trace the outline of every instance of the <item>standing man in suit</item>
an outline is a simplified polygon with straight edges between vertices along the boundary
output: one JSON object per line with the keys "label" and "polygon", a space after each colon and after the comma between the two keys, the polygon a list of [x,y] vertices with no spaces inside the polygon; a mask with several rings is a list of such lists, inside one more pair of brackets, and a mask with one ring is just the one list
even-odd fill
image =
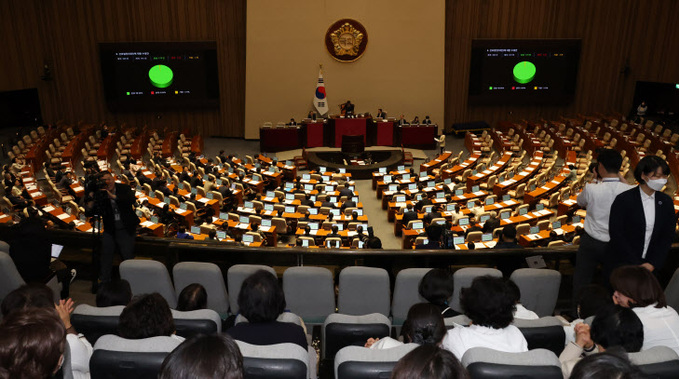
{"label": "standing man in suit", "polygon": [[109,171],[102,171],[99,177],[101,188],[95,190],[90,189],[85,207],[89,217],[97,211],[102,216],[104,227],[100,257],[100,281],[105,282],[111,281],[111,274],[114,254],[117,247],[123,260],[134,258],[134,248],[136,228],[140,222],[134,211],[133,205],[135,201],[134,194],[129,185],[117,183]]}
{"label": "standing man in suit", "polygon": [[668,163],[658,156],[646,156],[638,164],[634,172],[634,176],[639,185],[618,195],[612,205],[610,215],[610,232],[611,240],[608,251],[609,274],[613,268],[621,265],[632,264],[639,265],[653,272],[663,266],[672,242],[677,221],[674,211],[672,198],[661,191],[667,182],[667,178],[670,173]]}
{"label": "standing man in suit", "polygon": [[384,109],[380,108],[379,108],[377,113],[376,118],[380,118],[385,119],[387,118],[387,113],[382,110]]}
{"label": "standing man in suit", "polygon": [[577,197],[577,202],[579,206],[587,209],[587,216],[584,223],[584,232],[577,252],[575,270],[573,280],[573,295],[578,294],[581,288],[591,283],[598,265],[605,263],[609,242],[612,238],[609,234],[609,223],[611,206],[616,196],[632,187],[621,178],[618,173],[622,163],[622,157],[619,152],[611,149],[604,149],[599,152],[595,169],[602,178],[601,182],[588,183]]}

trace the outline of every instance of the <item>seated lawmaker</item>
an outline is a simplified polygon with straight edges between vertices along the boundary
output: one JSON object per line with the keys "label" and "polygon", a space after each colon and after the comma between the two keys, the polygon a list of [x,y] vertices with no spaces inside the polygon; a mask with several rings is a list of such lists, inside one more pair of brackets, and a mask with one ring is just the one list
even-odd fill
{"label": "seated lawmaker", "polygon": [[403,126],[408,124],[408,122],[406,120],[404,115],[402,114],[399,119],[398,122],[398,126]]}
{"label": "seated lawmaker", "polygon": [[515,225],[507,225],[503,227],[501,236],[501,240],[495,245],[494,249],[519,249],[523,247],[517,243],[516,238],[517,231]]}
{"label": "seated lawmaker", "polygon": [[387,118],[387,113],[383,111],[383,109],[382,108],[378,108],[378,111],[376,115],[376,118],[380,118],[385,119]]}
{"label": "seated lawmaker", "polygon": [[420,122],[422,123],[420,124],[425,125],[431,125],[432,123],[429,115],[428,115],[424,117],[426,118]]}
{"label": "seated lawmaker", "polygon": [[294,118],[291,118],[289,123],[286,125],[291,126],[296,126],[297,124],[297,123]]}
{"label": "seated lawmaker", "polygon": [[440,241],[442,233],[442,227],[439,225],[429,225],[425,230],[427,235],[428,243],[424,244],[417,245],[415,249],[441,249]]}
{"label": "seated lawmaker", "polygon": [[418,125],[420,124],[419,117],[417,116],[415,116],[413,120],[412,120],[410,124],[413,125]]}
{"label": "seated lawmaker", "polygon": [[241,315],[249,321],[236,324],[225,332],[237,340],[256,345],[269,345],[283,343],[295,343],[306,350],[308,346],[305,332],[302,327],[293,323],[277,321],[278,316],[285,311],[286,303],[284,293],[275,276],[266,270],[259,270],[244,280],[238,296],[238,303]]}

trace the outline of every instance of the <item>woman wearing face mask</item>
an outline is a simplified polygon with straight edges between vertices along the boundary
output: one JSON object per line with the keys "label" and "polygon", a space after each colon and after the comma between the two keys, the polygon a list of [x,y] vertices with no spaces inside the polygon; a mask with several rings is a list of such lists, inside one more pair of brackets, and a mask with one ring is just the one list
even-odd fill
{"label": "woman wearing face mask", "polygon": [[609,264],[608,274],[617,266],[629,264],[639,265],[652,272],[658,269],[663,265],[671,245],[677,220],[674,211],[672,198],[664,193],[660,192],[667,182],[670,171],[668,164],[661,158],[657,156],[645,156],[638,164],[634,172],[634,176],[639,185],[618,195],[611,206],[609,225],[610,241],[607,255]]}

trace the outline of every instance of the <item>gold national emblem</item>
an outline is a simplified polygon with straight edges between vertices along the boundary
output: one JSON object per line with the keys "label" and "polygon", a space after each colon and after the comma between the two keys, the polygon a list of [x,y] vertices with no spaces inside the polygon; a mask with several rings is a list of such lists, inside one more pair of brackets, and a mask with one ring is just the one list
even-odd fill
{"label": "gold national emblem", "polygon": [[364,27],[357,21],[350,19],[343,19],[336,22],[330,27],[326,33],[326,47],[329,53],[337,60],[343,62],[352,62],[360,58],[365,51],[367,44],[367,33]]}

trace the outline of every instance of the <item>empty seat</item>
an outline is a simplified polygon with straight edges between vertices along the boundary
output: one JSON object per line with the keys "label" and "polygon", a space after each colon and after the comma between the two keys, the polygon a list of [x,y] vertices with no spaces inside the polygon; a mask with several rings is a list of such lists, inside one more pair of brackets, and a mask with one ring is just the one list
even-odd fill
{"label": "empty seat", "polygon": [[335,296],[333,279],[332,274],[328,269],[320,267],[310,267],[291,267],[285,270],[283,274],[283,289],[285,296],[287,307],[290,311],[300,316],[306,324],[317,325],[322,324],[327,316],[335,312]]}
{"label": "empty seat", "polygon": [[180,262],[173,267],[174,287],[179,294],[184,288],[193,283],[199,283],[206,289],[208,302],[207,307],[217,312],[223,318],[227,318],[229,307],[229,299],[221,269],[216,265],[212,263],[202,262]]}
{"label": "empty seat", "polygon": [[177,335],[188,338],[198,334],[215,334],[221,332],[222,321],[218,313],[211,309],[203,309],[191,311],[179,311],[172,309],[171,311],[173,316]]}
{"label": "empty seat", "polygon": [[167,269],[161,262],[150,260],[132,259],[121,262],[120,267],[120,276],[129,282],[133,295],[146,294],[156,292],[165,298],[171,308],[176,308],[176,296],[174,288]]}
{"label": "empty seat", "polygon": [[472,378],[477,379],[505,378],[542,379],[558,379],[563,378],[563,374],[561,370],[561,364],[557,356],[553,352],[543,349],[529,350],[531,351],[520,353],[512,353],[502,352],[482,347],[478,347],[467,350],[461,360],[462,365],[466,367]]}
{"label": "empty seat", "polygon": [[561,274],[555,270],[543,269],[524,268],[515,270],[511,275],[510,278],[519,288],[521,292],[521,303],[528,309],[533,311],[541,317],[550,316],[553,314],[558,296],[561,279]]}
{"label": "empty seat", "polygon": [[327,317],[323,325],[322,332],[322,355],[324,359],[333,359],[336,353],[345,346],[364,346],[365,342],[370,338],[382,338],[390,335],[391,324],[390,320],[382,314],[375,313],[367,315],[356,316],[341,314],[332,314]]}
{"label": "empty seat", "polygon": [[340,273],[339,280],[338,312],[350,315],[363,315],[373,313],[380,313],[388,317],[390,311],[390,283],[388,274],[386,270],[379,268],[353,266],[344,268]]}
{"label": "empty seat", "polygon": [[639,367],[642,372],[649,377],[663,379],[671,379],[679,377],[679,357],[673,349],[665,346],[657,346],[635,353],[629,353],[628,356],[631,363]]}
{"label": "empty seat", "polygon": [[565,334],[563,324],[560,319],[552,316],[532,320],[514,319],[513,325],[519,328],[526,339],[530,350],[541,348],[549,350],[553,352],[558,356],[563,351],[565,344]]}
{"label": "empty seat", "polygon": [[78,332],[83,334],[93,346],[101,336],[109,334],[118,334],[117,330],[119,317],[125,306],[96,307],[85,304],[80,304],[74,310],[71,316],[71,323]]}
{"label": "empty seat", "polygon": [[114,379],[121,378],[133,379],[140,378],[157,378],[164,358],[181,343],[183,339],[179,338],[164,336],[135,340],[126,339],[113,335],[105,335],[100,338],[94,346],[94,351],[90,360],[90,373],[92,378]]}
{"label": "empty seat", "polygon": [[239,264],[230,267],[227,272],[227,280],[228,290],[231,294],[229,301],[229,303],[232,315],[238,313],[239,308],[237,299],[243,281],[249,276],[259,270],[266,270],[270,272],[276,277],[276,272],[269,266],[259,265]]}
{"label": "empty seat", "polygon": [[355,346],[348,346],[341,349],[335,356],[334,365],[335,378],[340,379],[369,379],[388,378],[397,362],[405,355],[419,346],[419,345],[411,343],[388,349],[371,349]]}
{"label": "empty seat", "polygon": [[502,277],[502,274],[499,270],[490,268],[484,268],[468,267],[457,270],[453,275],[454,287],[453,297],[450,306],[450,307],[457,312],[462,313],[462,310],[460,306],[460,292],[461,288],[470,286],[474,278],[478,276],[490,275],[496,277]]}
{"label": "empty seat", "polygon": [[308,352],[298,345],[291,343],[287,343],[263,346],[250,344],[240,341],[236,342],[243,356],[243,362],[244,378],[253,379],[266,379],[270,378],[281,379],[295,379],[316,378],[316,370],[315,364],[310,364],[311,357]]}
{"label": "empty seat", "polygon": [[412,305],[422,302],[428,302],[418,292],[420,280],[432,269],[428,268],[408,268],[400,271],[396,277],[392,305],[393,325],[402,325],[406,318],[409,310]]}

